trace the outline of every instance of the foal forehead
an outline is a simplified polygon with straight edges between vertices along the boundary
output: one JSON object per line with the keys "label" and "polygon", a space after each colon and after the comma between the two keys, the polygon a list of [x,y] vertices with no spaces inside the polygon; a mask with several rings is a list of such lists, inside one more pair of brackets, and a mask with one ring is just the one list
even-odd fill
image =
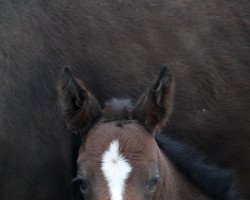
{"label": "foal forehead", "polygon": [[117,125],[117,122],[108,122],[106,123],[101,123],[89,131],[89,138],[88,136],[89,141],[96,143],[101,143],[109,145],[110,143],[111,142],[115,140],[119,140],[120,145],[122,146],[122,144],[132,140],[135,141],[138,145],[141,144],[143,145],[143,143],[148,142],[152,139],[152,137],[147,131],[144,127],[136,123],[129,123],[125,124],[122,126]]}
{"label": "foal forehead", "polygon": [[96,157],[98,157],[109,148],[110,144],[114,141],[118,141],[119,145],[119,151],[123,154],[127,154],[126,156],[134,155],[139,154],[145,153],[145,151],[152,151],[152,143],[154,140],[152,136],[147,131],[144,127],[138,124],[134,123],[128,123],[122,126],[117,126],[117,122],[109,122],[105,123],[101,123],[91,129],[84,143],[84,149],[92,154],[96,154]]}

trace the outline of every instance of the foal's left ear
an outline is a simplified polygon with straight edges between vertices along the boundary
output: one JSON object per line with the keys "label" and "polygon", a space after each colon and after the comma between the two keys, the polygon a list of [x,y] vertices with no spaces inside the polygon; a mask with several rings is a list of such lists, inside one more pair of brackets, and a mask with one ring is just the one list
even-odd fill
{"label": "foal's left ear", "polygon": [[77,128],[82,128],[86,127],[91,124],[92,121],[101,114],[101,109],[98,102],[90,92],[86,88],[82,83],[73,76],[71,70],[67,67],[65,67],[62,72],[60,82],[59,89],[58,87],[60,98],[60,102],[64,112],[66,119],[67,123],[72,127]]}
{"label": "foal's left ear", "polygon": [[172,110],[173,90],[173,82],[172,75],[167,66],[163,66],[161,69],[160,73],[157,80],[156,81],[151,87],[142,97],[137,104],[134,110],[134,118],[143,123],[146,128],[153,132],[155,128],[162,128],[166,123]]}

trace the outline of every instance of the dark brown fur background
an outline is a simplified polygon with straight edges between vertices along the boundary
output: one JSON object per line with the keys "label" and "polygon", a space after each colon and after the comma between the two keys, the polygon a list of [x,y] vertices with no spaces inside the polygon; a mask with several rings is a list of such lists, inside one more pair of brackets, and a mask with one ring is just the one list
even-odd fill
{"label": "dark brown fur background", "polygon": [[65,65],[69,65],[78,78],[84,82],[102,104],[112,97],[125,97],[138,98],[157,76],[161,65],[166,64],[171,67],[175,81],[174,111],[166,128],[166,132],[174,137],[195,145],[213,161],[222,167],[233,168],[236,172],[241,192],[250,199],[250,69],[249,65],[250,5],[249,1],[216,0],[206,1],[186,1],[178,0],[162,1],[158,0],[150,1],[102,1],[94,0],[88,1],[48,0],[34,1],[2,0],[0,8],[0,175],[0,200],[32,199],[62,200],[71,198],[71,134],[67,131],[57,100],[56,88],[60,72]]}

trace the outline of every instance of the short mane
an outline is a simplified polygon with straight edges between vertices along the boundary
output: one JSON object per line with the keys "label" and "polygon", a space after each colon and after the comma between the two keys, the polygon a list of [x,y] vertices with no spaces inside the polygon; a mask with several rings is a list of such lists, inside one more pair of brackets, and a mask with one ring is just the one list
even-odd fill
{"label": "short mane", "polygon": [[155,138],[156,142],[163,152],[184,176],[189,180],[209,197],[215,200],[235,200],[237,195],[234,189],[233,173],[229,170],[225,170],[221,168],[215,166],[207,162],[205,157],[196,151],[191,147],[179,141],[176,141],[164,134],[156,133]]}
{"label": "short mane", "polygon": [[102,114],[103,120],[108,121],[116,121],[121,122],[125,121],[132,120],[133,110],[134,106],[134,102],[133,102],[129,99],[122,99],[114,98],[105,103],[105,107]]}

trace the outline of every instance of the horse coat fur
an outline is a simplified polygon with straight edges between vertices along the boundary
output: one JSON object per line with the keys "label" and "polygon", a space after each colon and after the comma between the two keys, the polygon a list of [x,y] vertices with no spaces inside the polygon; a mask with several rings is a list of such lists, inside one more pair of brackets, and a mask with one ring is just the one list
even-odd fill
{"label": "horse coat fur", "polygon": [[62,66],[69,65],[78,77],[82,78],[103,106],[104,102],[112,97],[120,97],[137,99],[157,75],[161,64],[167,64],[171,67],[175,81],[174,110],[165,131],[174,138],[196,146],[210,160],[219,166],[235,170],[239,190],[246,198],[250,198],[250,110],[249,25],[249,1],[218,1],[214,0],[207,2],[187,1],[116,1],[71,1],[65,0],[46,1],[12,1],[2,0],[0,8],[0,173],[0,199],[6,200],[19,199],[73,199],[71,181],[74,170],[72,155],[72,134],[68,131],[58,104],[56,88]]}

